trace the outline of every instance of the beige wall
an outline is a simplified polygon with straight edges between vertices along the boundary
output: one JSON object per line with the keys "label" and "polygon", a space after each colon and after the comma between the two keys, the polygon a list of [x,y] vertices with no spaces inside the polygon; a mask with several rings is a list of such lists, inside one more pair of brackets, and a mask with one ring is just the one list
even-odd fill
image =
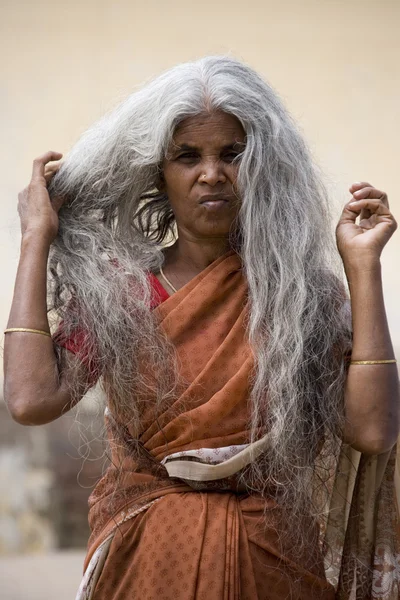
{"label": "beige wall", "polygon": [[[329,180],[333,201],[340,204],[346,199],[348,186],[352,181],[366,179],[389,192],[394,211],[400,219],[400,201],[398,189],[398,146],[400,123],[399,114],[400,0],[250,0],[204,0],[200,2],[173,0],[121,0],[43,1],[2,0],[0,17],[1,94],[1,156],[0,241],[2,281],[0,298],[0,323],[5,326],[18,256],[18,221],[15,208],[17,192],[28,182],[32,158],[50,148],[65,152],[89,124],[142,81],[177,63],[212,53],[231,53],[253,65],[277,88],[300,123]],[[400,349],[400,313],[397,309],[400,281],[398,265],[400,238],[398,233],[385,251],[383,262],[388,313],[396,346]]]}

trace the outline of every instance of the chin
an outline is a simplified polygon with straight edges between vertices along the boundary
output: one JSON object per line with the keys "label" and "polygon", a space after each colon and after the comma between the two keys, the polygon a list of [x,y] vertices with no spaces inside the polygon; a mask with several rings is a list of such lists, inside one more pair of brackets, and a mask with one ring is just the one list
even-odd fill
{"label": "chin", "polygon": [[215,227],[202,228],[197,231],[197,235],[200,237],[209,238],[215,237],[216,238],[228,238],[230,234],[230,228],[217,226]]}

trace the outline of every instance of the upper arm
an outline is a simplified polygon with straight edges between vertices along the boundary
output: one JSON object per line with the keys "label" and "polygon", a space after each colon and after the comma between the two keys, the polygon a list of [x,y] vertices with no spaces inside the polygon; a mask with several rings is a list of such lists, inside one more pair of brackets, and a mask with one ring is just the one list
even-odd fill
{"label": "upper arm", "polygon": [[[60,346],[52,357],[52,364],[46,360],[47,356],[42,356],[42,372],[39,378],[31,377],[26,384],[16,386],[8,384],[8,393],[4,394],[12,418],[17,422],[23,425],[40,425],[48,423],[58,418],[67,412],[80,401],[87,391],[94,385],[95,381],[88,369],[78,356],[64,348]],[[19,378],[19,374],[13,374]]]}
{"label": "upper arm", "polygon": [[[60,348],[58,352],[58,375],[59,387],[51,406],[53,407],[54,415],[50,420],[57,418],[75,406],[83,397],[90,388],[97,382],[85,363],[81,361],[77,355],[65,348]],[[51,416],[49,411],[48,416]]]}

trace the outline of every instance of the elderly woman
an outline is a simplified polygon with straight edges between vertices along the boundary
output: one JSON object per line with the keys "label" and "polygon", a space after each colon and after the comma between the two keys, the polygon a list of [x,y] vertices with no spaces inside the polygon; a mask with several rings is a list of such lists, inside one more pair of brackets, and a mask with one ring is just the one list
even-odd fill
{"label": "elderly woman", "polygon": [[[110,600],[269,599],[398,598],[397,548],[393,479],[396,441],[399,429],[399,391],[397,371],[383,303],[380,264],[381,251],[397,227],[384,193],[366,182],[353,183],[337,228],[337,245],[349,283],[351,303],[335,270],[337,252],[331,239],[326,193],[300,134],[275,93],[255,72],[235,59],[210,57],[170,70],[133,95],[85,134],[58,170],[59,153],[49,152],[34,161],[32,180],[20,196],[22,248],[5,345],[5,396],[13,418],[24,425],[44,424],[66,413],[98,380],[107,396],[105,418],[111,456],[110,466],[90,497],[90,538],[83,582],[77,597]],[[51,337],[48,316],[50,310],[60,318],[56,333]]]}

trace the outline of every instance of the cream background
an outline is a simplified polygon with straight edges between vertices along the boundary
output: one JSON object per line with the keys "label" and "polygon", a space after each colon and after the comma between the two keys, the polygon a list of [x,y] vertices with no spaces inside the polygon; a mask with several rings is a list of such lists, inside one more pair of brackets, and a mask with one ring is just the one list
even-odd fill
{"label": "cream background", "polygon": [[[19,249],[19,224],[16,212],[17,194],[29,181],[32,158],[50,149],[66,152],[84,129],[142,82],[176,63],[215,53],[230,53],[253,66],[275,86],[296,118],[326,174],[336,211],[347,198],[347,189],[352,181],[367,180],[388,192],[394,212],[400,220],[400,200],[398,185],[400,121],[399,116],[400,0],[249,0],[245,2],[221,0],[195,2],[176,0],[109,0],[57,1],[4,0],[0,6],[1,106],[0,117],[1,133],[0,246],[1,265],[0,324],[6,325]],[[400,350],[400,313],[398,309],[400,236],[398,232],[385,250],[383,258],[386,302],[395,346]]]}

